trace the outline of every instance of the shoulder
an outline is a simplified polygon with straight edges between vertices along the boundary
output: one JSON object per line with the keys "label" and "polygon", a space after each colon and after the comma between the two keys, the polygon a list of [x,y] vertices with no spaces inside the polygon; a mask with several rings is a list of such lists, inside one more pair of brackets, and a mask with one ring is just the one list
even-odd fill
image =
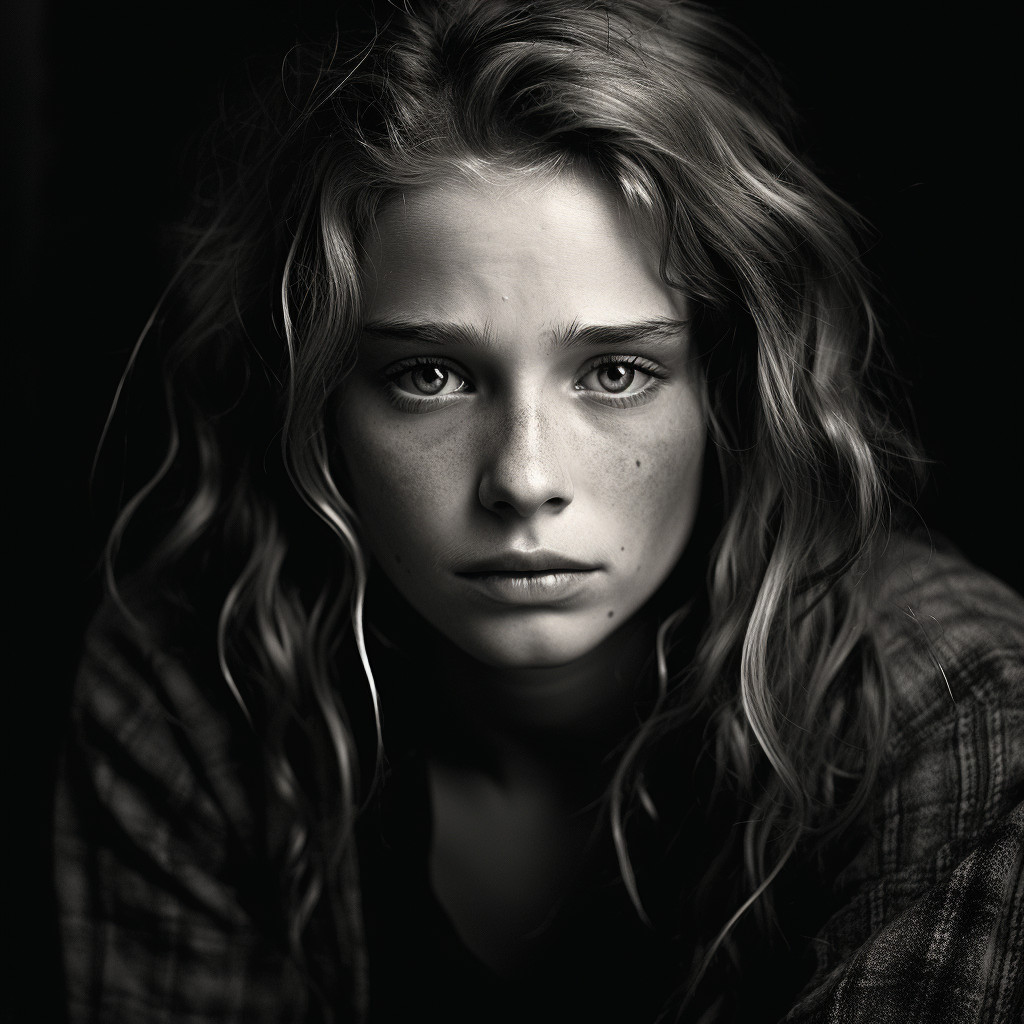
{"label": "shoulder", "polygon": [[1024,796],[1024,601],[1007,585],[972,565],[954,550],[904,539],[891,549],[877,596],[875,637],[889,683],[890,717],[880,780],[883,789],[872,807],[876,826],[896,844],[887,851],[907,862],[926,856],[937,874],[960,859],[984,834],[994,838],[1011,820],[1019,842],[1019,804]]}
{"label": "shoulder", "polygon": [[903,739],[949,717],[961,703],[1024,710],[1024,599],[1003,582],[972,565],[953,548],[913,539],[899,537],[892,542],[878,570],[878,588],[875,604],[874,636],[891,683],[895,734]]}
{"label": "shoulder", "polygon": [[90,780],[95,796],[115,810],[135,817],[144,804],[151,811],[192,815],[212,827],[251,834],[254,796],[245,782],[253,755],[251,729],[209,657],[188,656],[182,634],[174,635],[169,614],[155,612],[152,603],[129,600],[128,608],[109,598],[100,607],[87,630],[72,694],[71,729],[65,758]]}
{"label": "shoulder", "polygon": [[813,981],[786,1021],[903,1019],[1001,1022],[1022,994],[1019,970],[1019,930],[1013,923],[1024,910],[1024,602],[1012,590],[953,551],[903,539],[892,545],[879,572],[873,635],[889,682],[891,718],[877,787],[830,883],[837,907],[814,940],[818,964]]}
{"label": "shoulder", "polygon": [[217,668],[216,657],[202,641],[196,629],[189,629],[178,621],[173,611],[129,589],[117,598],[106,596],[86,630],[72,694],[72,718],[86,720],[112,728],[128,743],[136,726],[163,724],[170,731],[183,728],[202,732],[212,741],[218,731],[233,730],[242,711],[233,702]]}

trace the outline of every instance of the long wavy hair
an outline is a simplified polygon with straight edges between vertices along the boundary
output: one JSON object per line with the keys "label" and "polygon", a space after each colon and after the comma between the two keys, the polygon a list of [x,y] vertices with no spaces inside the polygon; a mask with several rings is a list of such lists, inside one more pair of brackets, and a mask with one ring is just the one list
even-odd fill
{"label": "long wavy hair", "polygon": [[546,173],[585,165],[658,230],[662,278],[691,297],[703,367],[712,466],[704,502],[715,509],[697,642],[683,642],[695,614],[682,593],[660,625],[652,661],[658,699],[622,751],[606,806],[624,883],[641,917],[650,911],[631,838],[638,821],[672,813],[691,781],[671,776],[673,742],[699,722],[708,781],[707,819],[721,812],[728,822],[686,890],[690,917],[704,923],[666,1012],[683,1013],[709,971],[744,970],[743,927],[759,942],[771,934],[773,882],[796,850],[819,850],[856,818],[877,777],[886,729],[887,683],[870,631],[871,568],[885,540],[910,447],[876,396],[877,326],[850,212],[794,150],[789,109],[774,72],[748,43],[703,6],[665,0],[444,0],[407,6],[356,46],[295,47],[253,107],[223,130],[218,159],[184,237],[179,268],[131,360],[154,366],[166,398],[167,448],[124,506],[107,546],[110,588],[130,570],[178,595],[195,620],[207,624],[212,659],[262,745],[270,794],[287,821],[278,855],[284,937],[315,1004],[365,1014],[369,998],[354,828],[381,770],[383,725],[362,614],[369,570],[356,516],[339,486],[332,412],[341,381],[352,367],[361,314],[360,248],[380,209],[399,195],[462,168],[486,165]]}

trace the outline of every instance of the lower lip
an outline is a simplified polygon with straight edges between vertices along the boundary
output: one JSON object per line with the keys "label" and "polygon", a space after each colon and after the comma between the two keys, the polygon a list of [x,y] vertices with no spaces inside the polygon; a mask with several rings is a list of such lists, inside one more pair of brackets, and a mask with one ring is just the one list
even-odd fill
{"label": "lower lip", "polygon": [[523,605],[546,604],[569,601],[581,592],[595,574],[596,570],[573,571],[563,571],[519,573],[504,572],[463,574],[458,575],[480,592],[501,603]]}

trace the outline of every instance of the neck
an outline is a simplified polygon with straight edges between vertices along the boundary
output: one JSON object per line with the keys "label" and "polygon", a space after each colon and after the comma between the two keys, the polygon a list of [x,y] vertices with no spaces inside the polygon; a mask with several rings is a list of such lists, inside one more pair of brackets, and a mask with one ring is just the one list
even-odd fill
{"label": "neck", "polygon": [[638,723],[638,706],[650,697],[642,682],[651,676],[643,669],[654,648],[654,625],[638,618],[620,628],[588,655],[565,665],[537,668],[503,668],[482,664],[439,638],[431,681],[437,741],[432,752],[437,758],[476,766],[502,779],[555,769],[561,774],[591,776]]}

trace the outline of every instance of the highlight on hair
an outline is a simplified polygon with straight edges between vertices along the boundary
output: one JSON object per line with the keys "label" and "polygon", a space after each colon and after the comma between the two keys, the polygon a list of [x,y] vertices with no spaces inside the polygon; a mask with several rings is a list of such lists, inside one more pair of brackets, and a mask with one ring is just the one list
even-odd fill
{"label": "highlight on hair", "polygon": [[[715,801],[734,824],[715,840],[719,853],[689,891],[709,929],[683,972],[673,1015],[697,992],[710,963],[741,968],[743,921],[765,942],[771,935],[772,883],[795,849],[824,844],[854,819],[875,782],[886,724],[886,681],[870,632],[870,569],[888,531],[893,490],[911,451],[870,387],[878,331],[848,211],[792,149],[786,101],[771,69],[747,43],[701,5],[663,0],[444,0],[404,8],[359,50],[295,48],[251,115],[236,122],[209,201],[199,205],[179,272],[138,351],[155,351],[170,424],[165,456],[121,513],[107,550],[111,590],[122,539],[143,537],[133,570],[177,593],[218,625],[209,640],[222,676],[263,745],[270,789],[291,822],[281,851],[282,904],[290,952],[326,1018],[340,991],[353,1014],[365,1015],[369,997],[353,826],[382,764],[381,717],[362,630],[367,567],[356,518],[335,478],[334,402],[352,362],[360,317],[360,251],[378,211],[404,192],[447,177],[510,169],[529,174],[588,173],[616,192],[624,209],[653,222],[663,243],[661,275],[692,298],[704,372],[710,436],[720,482],[721,522],[710,554],[697,651],[681,641],[690,594],[683,594],[657,634],[658,701],[624,751],[609,797],[609,818],[626,884],[641,916],[648,908],[629,853],[632,823],[665,810],[646,789],[662,751],[684,727],[702,720]],[[685,797],[689,779],[663,781],[658,791]],[[317,954],[329,932],[335,953]]]}

